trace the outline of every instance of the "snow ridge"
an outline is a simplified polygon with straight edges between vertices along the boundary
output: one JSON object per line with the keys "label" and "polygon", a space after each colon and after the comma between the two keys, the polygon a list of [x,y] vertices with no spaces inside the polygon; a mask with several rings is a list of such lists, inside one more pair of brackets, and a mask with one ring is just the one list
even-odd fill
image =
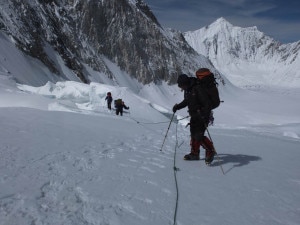
{"label": "snow ridge", "polygon": [[259,86],[272,85],[288,87],[300,87],[300,41],[287,44],[281,44],[277,41],[261,32],[255,26],[251,27],[243,28],[231,25],[225,18],[220,18],[208,26],[195,31],[186,32],[184,35],[188,43],[199,53],[209,58],[217,69],[227,76],[230,81],[239,86]]}

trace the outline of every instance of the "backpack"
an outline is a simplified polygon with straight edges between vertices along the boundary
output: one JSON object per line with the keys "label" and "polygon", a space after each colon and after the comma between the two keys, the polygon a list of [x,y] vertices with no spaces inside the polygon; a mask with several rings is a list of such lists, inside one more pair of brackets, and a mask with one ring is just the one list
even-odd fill
{"label": "backpack", "polygon": [[119,99],[114,100],[114,103],[115,107],[119,107],[122,106],[122,99],[119,98]]}
{"label": "backpack", "polygon": [[200,85],[207,94],[211,104],[212,108],[213,109],[217,108],[220,104],[221,101],[220,100],[218,88],[217,89],[218,84],[215,79],[214,74],[209,71],[209,69],[204,68],[200,68],[196,73],[197,80],[197,84]]}

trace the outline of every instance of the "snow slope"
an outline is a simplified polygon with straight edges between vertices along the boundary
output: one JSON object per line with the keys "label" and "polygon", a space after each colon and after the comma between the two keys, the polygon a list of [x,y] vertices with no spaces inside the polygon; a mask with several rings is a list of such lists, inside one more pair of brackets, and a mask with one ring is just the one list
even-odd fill
{"label": "snow slope", "polygon": [[[114,225],[167,224],[190,225],[204,224],[209,225],[271,224],[291,225],[300,224],[300,163],[300,113],[299,106],[292,105],[292,98],[299,100],[300,95],[287,92],[251,92],[228,86],[222,89],[222,98],[226,101],[215,112],[216,117],[215,126],[208,128],[219,154],[211,167],[207,167],[203,160],[192,162],[181,160],[189,148],[189,131],[185,126],[187,119],[181,120],[179,124],[172,123],[164,145],[162,145],[171,116],[171,106],[182,98],[182,94],[176,86],[147,86],[137,95],[127,88],[121,88],[94,83],[88,85],[72,82],[48,83],[41,87],[32,87],[24,85],[17,85],[5,76],[0,76],[0,116],[1,120],[0,133],[0,225],[28,224],[99,225],[109,224]],[[114,98],[122,97],[131,108],[121,117],[106,109],[104,97],[107,90],[112,91]],[[182,110],[175,114],[180,118],[187,115],[186,110]],[[177,190],[175,180],[178,185],[178,207],[176,212]],[[164,98],[156,99],[164,93]],[[205,157],[202,149],[201,158]],[[226,174],[221,171],[220,164]],[[271,101],[275,94],[276,100]],[[174,171],[174,165],[178,170]]]}

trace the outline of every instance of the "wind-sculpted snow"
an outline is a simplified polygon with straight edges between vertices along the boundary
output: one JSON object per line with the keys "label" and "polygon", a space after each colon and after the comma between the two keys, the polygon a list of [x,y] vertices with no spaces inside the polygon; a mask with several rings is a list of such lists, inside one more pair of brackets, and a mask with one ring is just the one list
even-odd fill
{"label": "wind-sculpted snow", "polygon": [[[161,208],[147,210],[157,204],[171,207],[172,179],[171,172],[164,185],[157,181],[156,175],[165,170],[165,161],[171,161],[171,155],[157,155],[159,151],[161,130],[148,132],[135,122],[105,119],[97,117],[86,117],[76,114],[69,115],[64,113],[43,113],[33,110],[25,110],[19,114],[12,109],[5,112],[11,114],[17,113],[22,122],[18,122],[18,127],[10,127],[15,123],[9,119],[3,124],[8,130],[4,136],[2,131],[1,139],[14,134],[10,139],[11,142],[1,142],[1,171],[5,170],[1,179],[0,217],[2,225],[23,224],[75,224],[146,224],[150,215],[157,217],[154,221],[168,223],[171,218],[166,217],[160,212]],[[158,194],[154,199],[151,194]],[[6,185],[12,187],[7,190]],[[123,128],[127,134],[123,134]],[[29,128],[28,123],[32,124]]]}
{"label": "wind-sculpted snow", "polygon": [[[181,159],[189,150],[189,128],[185,127],[187,119],[171,124],[165,143],[162,145],[170,119],[172,105],[183,97],[178,87],[166,85],[145,87],[138,95],[125,88],[93,83],[89,85],[73,82],[48,83],[40,87],[17,85],[5,76],[0,76],[0,172],[0,225],[28,224],[101,225],[132,225],[173,224],[174,220],[177,193],[174,175],[175,166],[179,193],[176,223],[182,225],[200,224],[215,225],[226,224],[235,225],[246,224],[277,225],[299,224],[300,180],[299,148],[300,144],[299,105],[290,105],[299,98],[299,93],[295,92],[248,91],[228,86],[221,89],[222,99],[226,101],[215,111],[215,125],[208,128],[218,154],[211,167],[207,167],[203,161],[205,153],[201,148],[200,161],[189,162]],[[114,98],[121,97],[131,108],[122,116],[117,116],[106,108],[104,99],[107,91],[111,91]],[[180,119],[187,115],[186,110],[179,110],[175,117]],[[223,168],[225,175],[221,173],[220,164]]]}
{"label": "wind-sculpted snow", "polygon": [[[92,114],[103,113],[111,115],[115,112],[107,109],[107,104],[105,100],[107,92],[111,92],[113,99],[121,98],[127,106],[132,107],[129,111],[125,110],[125,113],[129,113],[133,116],[138,117],[145,117],[150,120],[154,114],[160,115],[164,118],[163,114],[170,113],[167,109],[160,105],[151,102],[133,93],[126,87],[119,87],[96,83],[86,84],[70,81],[65,82],[59,82],[55,83],[49,82],[43,86],[39,87],[34,87],[26,85],[18,85],[19,89],[27,93],[34,93],[43,96],[52,101],[45,110],[57,111],[78,112],[88,114]],[[144,109],[140,111],[135,109]]]}

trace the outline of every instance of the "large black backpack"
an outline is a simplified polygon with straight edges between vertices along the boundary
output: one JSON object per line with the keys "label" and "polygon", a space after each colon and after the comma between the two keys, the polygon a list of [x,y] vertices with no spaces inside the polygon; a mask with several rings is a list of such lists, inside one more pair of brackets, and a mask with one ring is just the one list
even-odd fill
{"label": "large black backpack", "polygon": [[114,103],[115,107],[122,107],[122,99],[119,98],[119,99],[114,100]]}
{"label": "large black backpack", "polygon": [[201,85],[201,88],[206,92],[211,104],[212,109],[213,109],[217,108],[220,104],[221,101],[220,100],[218,88],[218,83],[217,83],[213,73],[211,73],[208,69],[204,68],[201,68],[196,72],[197,82],[198,85]]}

